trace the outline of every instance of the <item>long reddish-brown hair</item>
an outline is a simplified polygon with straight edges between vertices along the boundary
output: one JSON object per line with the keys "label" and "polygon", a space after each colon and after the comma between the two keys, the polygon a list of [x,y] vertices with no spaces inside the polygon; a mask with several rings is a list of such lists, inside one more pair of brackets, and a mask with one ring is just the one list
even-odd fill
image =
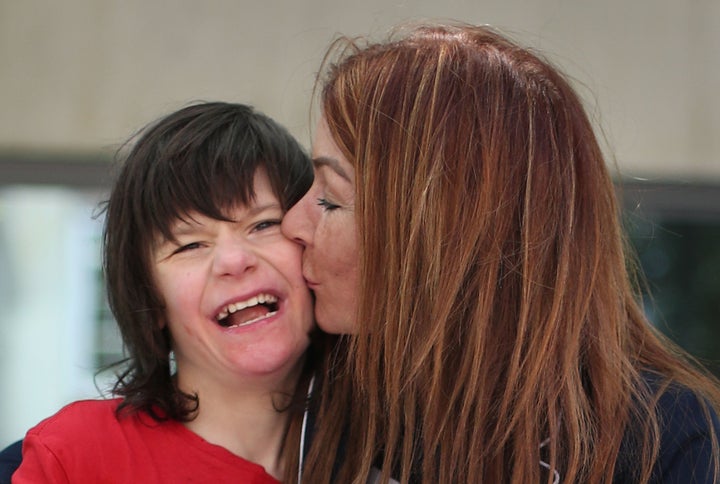
{"label": "long reddish-brown hair", "polygon": [[[610,482],[624,437],[634,431],[638,483],[648,480],[660,446],[656,400],[674,382],[697,392],[711,406],[720,402],[717,383],[693,365],[653,329],[644,316],[629,275],[614,186],[583,104],[567,80],[547,61],[489,28],[463,25],[420,26],[402,37],[378,44],[341,40],[340,59],[328,66],[320,88],[320,106],[335,141],[355,169],[357,225],[361,274],[357,317],[359,333],[351,337],[347,356],[338,356],[323,391],[318,432],[306,466],[306,482],[327,482],[334,471],[335,481],[364,483],[373,464],[402,482],[551,482],[554,476],[538,464],[542,460],[562,473],[562,482]],[[345,430],[337,467],[333,472],[335,446]]]}

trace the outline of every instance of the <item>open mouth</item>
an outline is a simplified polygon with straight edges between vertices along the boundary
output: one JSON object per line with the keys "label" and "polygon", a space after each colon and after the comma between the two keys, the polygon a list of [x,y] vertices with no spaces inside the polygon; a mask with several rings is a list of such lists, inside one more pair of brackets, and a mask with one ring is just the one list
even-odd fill
{"label": "open mouth", "polygon": [[225,328],[233,328],[246,326],[268,318],[276,314],[278,310],[278,297],[268,294],[259,294],[247,300],[229,304],[223,308],[215,318],[219,325]]}

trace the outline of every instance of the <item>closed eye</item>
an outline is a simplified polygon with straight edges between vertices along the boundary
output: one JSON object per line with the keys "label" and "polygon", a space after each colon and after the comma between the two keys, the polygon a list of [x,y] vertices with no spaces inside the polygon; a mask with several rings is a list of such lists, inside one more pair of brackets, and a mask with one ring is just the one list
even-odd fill
{"label": "closed eye", "polygon": [[172,254],[176,254],[196,249],[201,247],[201,243],[199,242],[194,242],[180,246],[172,252]]}
{"label": "closed eye", "polygon": [[340,206],[331,202],[324,198],[318,198],[317,201],[319,206],[324,207],[322,208],[327,211],[336,210],[334,209],[340,208]]}

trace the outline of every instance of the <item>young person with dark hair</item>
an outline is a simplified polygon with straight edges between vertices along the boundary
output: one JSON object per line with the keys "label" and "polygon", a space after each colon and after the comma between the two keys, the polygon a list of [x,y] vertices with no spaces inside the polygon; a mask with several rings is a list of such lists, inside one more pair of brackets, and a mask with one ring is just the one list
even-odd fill
{"label": "young person with dark hair", "polygon": [[103,256],[109,303],[123,338],[127,357],[114,389],[115,399],[76,401],[29,431],[23,441],[23,461],[12,482],[240,482],[273,483],[297,479],[305,397],[313,369],[313,354],[306,355],[314,326],[311,296],[301,275],[301,248],[281,235],[280,224],[286,210],[304,194],[312,180],[312,169],[302,148],[283,127],[248,106],[224,103],[200,103],[181,109],[147,127],[132,144],[106,205]]}

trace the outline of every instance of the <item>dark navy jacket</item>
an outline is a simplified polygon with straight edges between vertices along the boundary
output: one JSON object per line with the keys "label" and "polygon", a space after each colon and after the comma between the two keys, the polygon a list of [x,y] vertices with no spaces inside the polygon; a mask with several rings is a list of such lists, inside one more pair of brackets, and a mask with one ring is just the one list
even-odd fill
{"label": "dark navy jacket", "polygon": [[11,480],[11,476],[19,466],[21,461],[21,453],[22,441],[17,441],[0,452],[0,484],[9,484]]}
{"label": "dark navy jacket", "polygon": [[[701,406],[696,396],[686,389],[671,389],[661,396],[658,403],[659,411],[661,440],[658,459],[654,466],[650,483],[678,483],[714,483],[714,469],[711,430]],[[632,439],[628,438],[621,449],[617,470],[613,482],[618,484],[635,482],[632,476],[639,458],[637,448],[632,445]],[[712,414],[716,443],[720,437],[720,421],[717,414]]]}

